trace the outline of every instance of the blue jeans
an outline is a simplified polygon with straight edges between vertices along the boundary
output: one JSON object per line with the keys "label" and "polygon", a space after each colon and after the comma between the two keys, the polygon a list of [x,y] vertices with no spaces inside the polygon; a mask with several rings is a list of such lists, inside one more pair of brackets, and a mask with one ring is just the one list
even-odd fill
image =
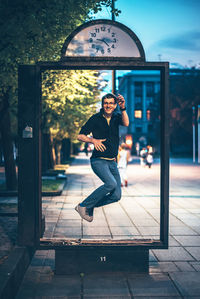
{"label": "blue jeans", "polygon": [[107,160],[98,158],[94,158],[92,159],[91,160],[91,165],[92,169],[97,176],[102,180],[104,184],[99,187],[88,196],[81,204],[81,206],[87,207],[89,211],[90,209],[91,214],[94,207],[98,207],[112,203],[117,201],[120,200],[121,196],[121,182],[119,173],[116,162],[112,160]]}

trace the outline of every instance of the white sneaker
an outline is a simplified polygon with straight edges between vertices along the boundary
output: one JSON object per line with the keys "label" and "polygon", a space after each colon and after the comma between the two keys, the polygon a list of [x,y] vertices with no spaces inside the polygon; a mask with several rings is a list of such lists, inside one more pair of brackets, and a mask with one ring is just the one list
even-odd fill
{"label": "white sneaker", "polygon": [[79,203],[75,208],[75,209],[83,219],[89,222],[92,222],[93,220],[93,216],[89,216],[87,212],[87,208],[85,207],[81,207]]}

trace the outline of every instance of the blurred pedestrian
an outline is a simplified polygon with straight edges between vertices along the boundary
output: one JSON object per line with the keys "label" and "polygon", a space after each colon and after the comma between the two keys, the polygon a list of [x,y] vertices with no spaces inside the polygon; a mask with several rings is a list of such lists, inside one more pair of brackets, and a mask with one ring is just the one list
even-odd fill
{"label": "blurred pedestrian", "polygon": [[130,152],[126,149],[126,145],[127,144],[123,143],[119,146],[118,161],[118,167],[120,175],[121,181],[121,187],[125,186],[126,187],[128,186],[127,169],[127,165],[130,158]]}
{"label": "blurred pedestrian", "polygon": [[87,157],[88,155],[88,143],[86,142],[84,146],[84,150]]}
{"label": "blurred pedestrian", "polygon": [[140,165],[144,167],[145,167],[146,163],[147,151],[147,149],[143,147],[141,151],[140,152]]}
{"label": "blurred pedestrian", "polygon": [[150,153],[148,153],[146,159],[146,165],[150,168],[151,168],[153,161],[153,155]]}

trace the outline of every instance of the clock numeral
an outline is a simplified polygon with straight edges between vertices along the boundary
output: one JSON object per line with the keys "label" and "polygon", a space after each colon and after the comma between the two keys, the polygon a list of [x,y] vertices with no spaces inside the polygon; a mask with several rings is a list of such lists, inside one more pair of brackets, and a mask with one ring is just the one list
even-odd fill
{"label": "clock numeral", "polygon": [[115,37],[116,35],[113,31],[112,33],[112,37]]}
{"label": "clock numeral", "polygon": [[101,26],[101,31],[105,31],[106,29],[106,27],[104,25],[102,28]]}
{"label": "clock numeral", "polygon": [[90,33],[92,37],[96,37],[96,33]]}
{"label": "clock numeral", "polygon": [[113,43],[116,43],[117,41],[115,37],[113,40]]}
{"label": "clock numeral", "polygon": [[108,48],[107,51],[109,53],[111,53],[111,48]]}
{"label": "clock numeral", "polygon": [[114,44],[113,43],[111,47],[114,48],[115,48]]}
{"label": "clock numeral", "polygon": [[92,43],[92,48],[96,48],[94,43],[93,45]]}
{"label": "clock numeral", "polygon": [[92,43],[93,41],[92,37],[91,39],[90,37],[89,42]]}
{"label": "clock numeral", "polygon": [[95,28],[96,33],[99,33],[99,28]]}
{"label": "clock numeral", "polygon": [[110,28],[108,28],[108,33],[110,33]]}

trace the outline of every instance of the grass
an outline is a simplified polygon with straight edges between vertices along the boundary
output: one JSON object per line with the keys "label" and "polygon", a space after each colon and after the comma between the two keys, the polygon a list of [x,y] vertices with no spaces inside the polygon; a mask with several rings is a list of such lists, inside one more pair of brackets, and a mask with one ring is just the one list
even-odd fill
{"label": "grass", "polygon": [[[52,179],[42,179],[42,191],[44,192],[59,191],[59,187],[65,182],[65,180],[60,178],[61,179],[50,180]],[[65,174],[66,169],[69,167],[70,163],[73,159],[73,157],[69,160],[71,161],[67,161],[63,164],[59,164],[55,166],[55,169],[50,169],[44,174],[51,177],[56,176],[59,174]],[[0,191],[7,191],[5,182],[0,182]]]}
{"label": "grass", "polygon": [[[42,191],[44,192],[59,191],[59,187],[66,181],[63,179],[53,180],[43,179],[42,182]],[[6,191],[6,188],[5,183],[1,183],[0,186],[0,191]]]}
{"label": "grass", "polygon": [[59,187],[65,182],[65,180],[59,179],[60,180],[55,180],[43,179],[42,182],[42,191],[44,192],[59,191]]}

